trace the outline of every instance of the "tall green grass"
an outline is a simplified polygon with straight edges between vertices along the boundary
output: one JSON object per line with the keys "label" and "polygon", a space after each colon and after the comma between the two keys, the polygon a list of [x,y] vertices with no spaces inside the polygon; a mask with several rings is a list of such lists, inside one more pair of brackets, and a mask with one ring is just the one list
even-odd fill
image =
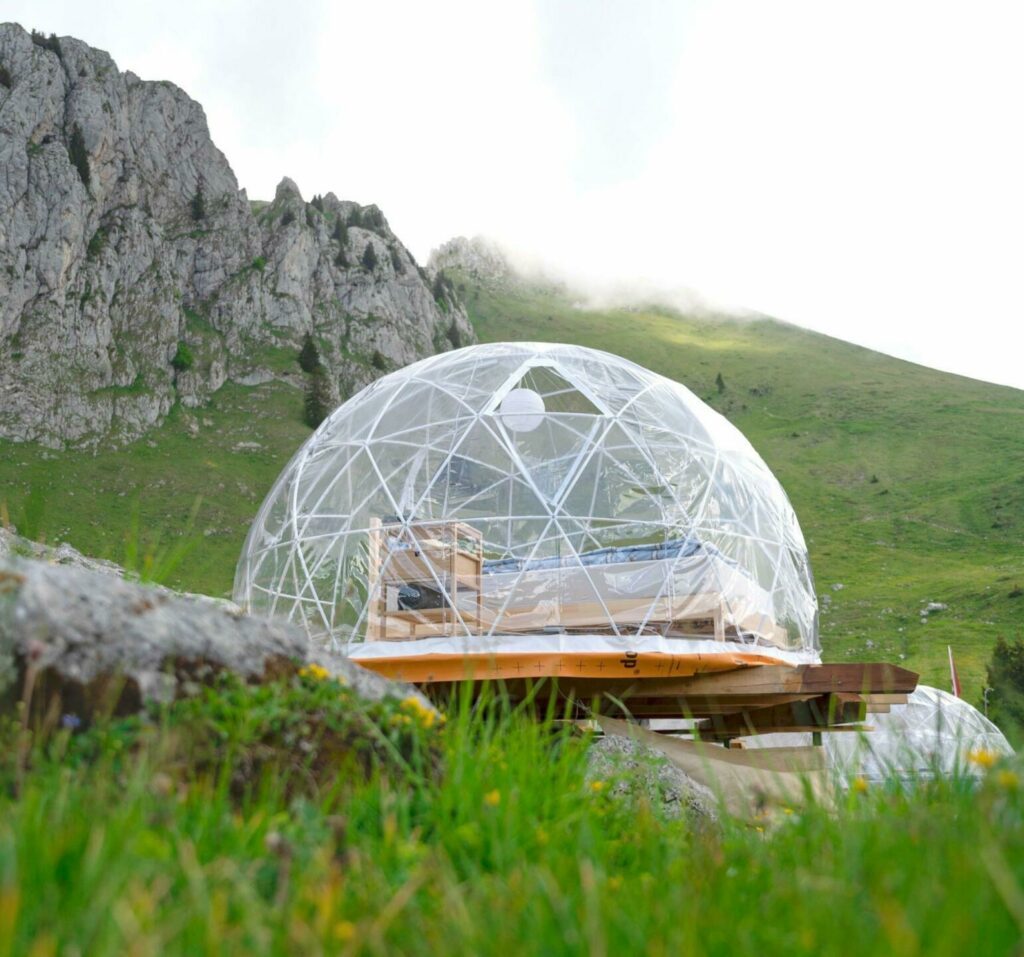
{"label": "tall green grass", "polygon": [[[43,954],[687,954],[1012,954],[1024,935],[1024,799],[1016,769],[997,765],[979,785],[964,776],[916,787],[852,788],[834,813],[811,806],[764,822],[727,820],[712,825],[665,819],[659,806],[613,798],[611,783],[586,781],[588,739],[552,715],[540,721],[497,700],[474,705],[462,698],[443,725],[422,717],[420,708],[397,702],[360,711],[337,685],[307,675],[256,690],[232,686],[150,717],[109,722],[70,738],[65,730],[36,745],[18,797],[0,797],[0,955]],[[339,748],[324,758],[324,729],[369,721],[402,757],[377,742],[368,761]]]}

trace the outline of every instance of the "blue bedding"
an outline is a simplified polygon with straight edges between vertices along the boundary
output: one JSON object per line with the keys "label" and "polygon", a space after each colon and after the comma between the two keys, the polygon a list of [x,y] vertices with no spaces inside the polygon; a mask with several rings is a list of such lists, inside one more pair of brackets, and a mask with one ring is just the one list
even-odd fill
{"label": "blue bedding", "polygon": [[603,548],[581,553],[577,556],[557,556],[535,559],[522,559],[508,558],[483,561],[483,574],[497,574],[560,568],[665,560],[691,556],[700,553],[719,555],[719,551],[712,546],[706,545],[693,537],[689,536],[660,543]]}

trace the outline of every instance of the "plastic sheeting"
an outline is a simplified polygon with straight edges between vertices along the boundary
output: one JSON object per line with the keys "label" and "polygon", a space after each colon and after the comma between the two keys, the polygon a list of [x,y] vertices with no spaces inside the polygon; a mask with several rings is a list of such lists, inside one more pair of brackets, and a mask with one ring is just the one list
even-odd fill
{"label": "plastic sheeting", "polygon": [[[971,758],[981,752],[996,756],[1013,755],[1013,749],[996,725],[966,701],[936,688],[920,685],[909,697],[906,705],[893,705],[890,712],[869,715],[866,722],[871,731],[830,733],[822,737],[829,767],[844,781],[859,776],[871,781],[915,778],[978,772],[982,765]],[[811,745],[811,736],[806,734],[769,734],[741,739],[746,748],[772,748]]]}
{"label": "plastic sheeting", "polygon": [[236,574],[235,600],[251,612],[282,616],[302,624],[310,635],[356,654],[361,644],[441,643],[467,652],[523,636],[559,643],[567,636],[592,636],[626,644],[659,638],[684,652],[687,642],[712,642],[816,656],[818,645],[816,600],[803,535],[782,487],[741,433],[683,386],[613,355],[573,346],[531,343],[480,345],[426,359],[376,381],[334,411],[292,459],[267,497],[250,531]]}

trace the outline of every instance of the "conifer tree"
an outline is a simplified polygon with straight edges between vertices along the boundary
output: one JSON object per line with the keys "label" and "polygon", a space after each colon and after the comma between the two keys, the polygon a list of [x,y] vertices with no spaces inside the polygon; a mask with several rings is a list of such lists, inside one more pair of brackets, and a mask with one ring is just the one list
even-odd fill
{"label": "conifer tree", "polygon": [[331,411],[332,401],[332,395],[330,383],[327,372],[322,365],[318,365],[308,379],[304,399],[305,422],[312,428],[318,427]]}
{"label": "conifer tree", "polygon": [[375,271],[378,263],[377,255],[374,246],[374,242],[369,241],[362,255],[361,262],[364,268],[371,272]]}
{"label": "conifer tree", "polygon": [[298,356],[298,363],[303,371],[307,373],[314,373],[321,364],[320,356],[312,336],[310,333],[306,333],[304,337],[302,346]]}
{"label": "conifer tree", "polygon": [[1010,643],[1001,635],[996,642],[992,657],[987,668],[988,702],[989,716],[1019,746],[1024,729],[1024,639],[1019,638]]}

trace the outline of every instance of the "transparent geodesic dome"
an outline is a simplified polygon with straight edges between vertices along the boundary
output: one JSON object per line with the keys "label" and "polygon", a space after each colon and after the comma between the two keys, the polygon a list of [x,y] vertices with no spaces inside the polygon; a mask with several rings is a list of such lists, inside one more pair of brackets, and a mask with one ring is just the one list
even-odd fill
{"label": "transparent geodesic dome", "polygon": [[972,758],[981,751],[999,757],[1014,754],[1012,747],[996,725],[968,702],[943,690],[921,685],[910,695],[906,705],[893,706],[890,712],[869,716],[868,724],[874,727],[873,731],[860,734],[829,734],[830,763],[845,775],[857,774],[871,780],[881,780],[892,777],[928,777],[938,774],[975,773],[981,766]]}
{"label": "transparent geodesic dome", "polygon": [[[980,754],[997,757],[1011,756],[1014,750],[998,727],[970,703],[941,689],[920,685],[909,695],[906,705],[893,705],[888,713],[869,714],[866,724],[871,730],[825,734],[823,740],[828,765],[842,782],[861,777],[874,782],[927,778],[942,775],[982,773],[984,762],[977,759]],[[809,733],[759,735],[740,739],[747,748],[767,747],[808,746],[812,743]]]}
{"label": "transparent geodesic dome", "polygon": [[252,612],[285,617],[302,624],[310,634],[356,654],[374,647],[464,652],[527,638],[536,643],[581,637],[623,648],[726,650],[741,645],[814,656],[818,648],[816,600],[804,541],[796,517],[778,481],[740,432],[681,385],[614,355],[577,346],[531,343],[478,345],[425,359],[376,381],[336,409],[292,459],[265,500],[246,541],[236,575],[235,600]]}

